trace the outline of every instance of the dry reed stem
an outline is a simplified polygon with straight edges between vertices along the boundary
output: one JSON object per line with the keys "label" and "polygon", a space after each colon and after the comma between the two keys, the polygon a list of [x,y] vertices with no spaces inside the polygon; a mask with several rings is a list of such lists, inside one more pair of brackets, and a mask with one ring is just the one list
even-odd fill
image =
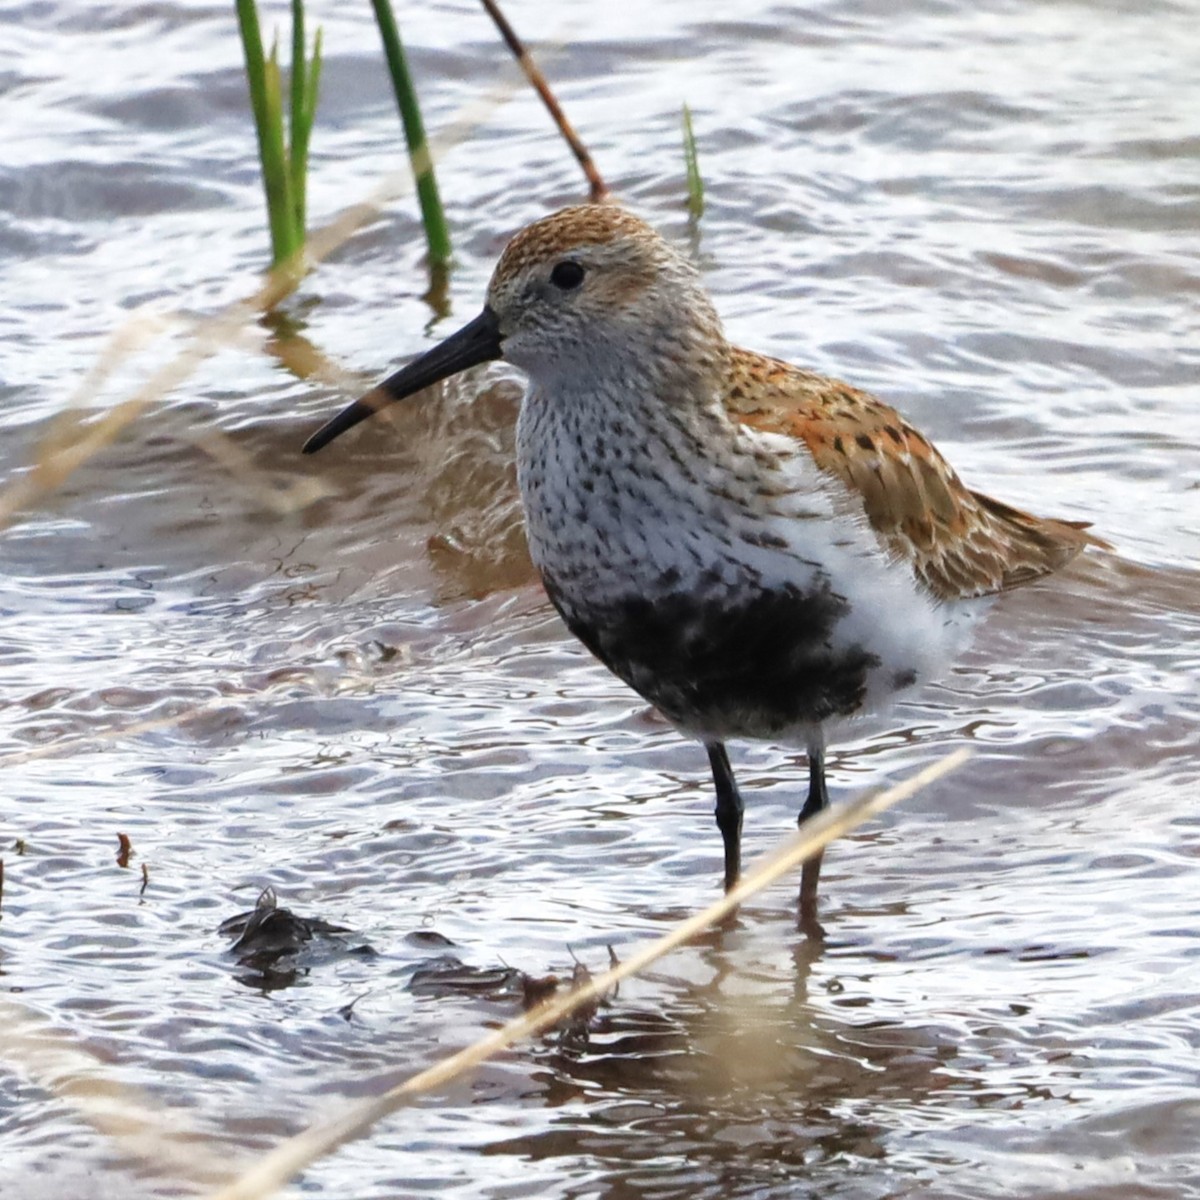
{"label": "dry reed stem", "polygon": [[229,698],[194,706],[173,715],[148,719],[126,725],[99,729],[85,734],[74,735],[28,750],[14,752],[0,757],[0,770],[45,758],[71,753],[92,747],[94,743],[112,741],[139,735],[143,733],[182,725],[199,717],[229,708],[232,702]]}
{"label": "dry reed stem", "polygon": [[733,891],[612,969],[590,978],[584,985],[550,1000],[376,1098],[353,1104],[341,1116],[285,1141],[250,1170],[230,1183],[231,1167],[227,1155],[209,1150],[210,1140],[163,1116],[160,1107],[135,1089],[101,1076],[108,1065],[28,1008],[0,997],[0,1052],[44,1088],[71,1104],[92,1127],[113,1140],[121,1153],[167,1180],[217,1188],[209,1200],[255,1200],[274,1193],[316,1160],[369,1130],[374,1124],[415,1097],[455,1080],[515,1043],[543,1031],[611,992],[620,981],[632,976],[729,914],[739,904],[854,827],[955,769],[970,756],[965,748],[936,762],[908,780],[885,791],[869,793],[836,810],[822,814],[752,868]]}
{"label": "dry reed stem", "polygon": [[[246,324],[277,304],[295,289],[307,270],[329,256],[413,182],[409,170],[388,175],[366,200],[351,206],[309,237],[303,254],[274,268],[253,292],[207,319],[191,322],[191,342],[131,394],[91,422],[83,406],[127,356],[146,342],[156,320],[164,326],[186,318],[139,314],[113,333],[98,360],[38,442],[29,471],[0,490],[0,531],[8,527],[26,509],[57,489],[81,466],[114,441],[152,405],[185,381],[204,360],[243,337]],[[464,106],[440,136],[426,144],[431,160],[463,140],[516,91],[516,80],[493,87],[483,99]]]}
{"label": "dry reed stem", "polygon": [[17,1066],[38,1085],[70,1104],[91,1127],[111,1139],[129,1162],[151,1167],[160,1178],[211,1187],[229,1179],[231,1172],[227,1155],[209,1148],[212,1139],[164,1117],[161,1103],[111,1078],[111,1065],[78,1045],[72,1036],[51,1026],[41,1014],[5,998],[0,998],[0,1043],[5,1059]]}
{"label": "dry reed stem", "polygon": [[227,436],[214,430],[192,439],[195,445],[226,470],[246,495],[262,509],[282,517],[301,510],[320,500],[336,494],[336,490],[318,475],[289,476],[279,472],[270,472],[261,467],[252,455]]}
{"label": "dry reed stem", "polygon": [[[463,107],[442,134],[428,141],[411,163],[411,171],[389,174],[366,200],[348,208],[327,225],[311,234],[302,252],[272,269],[254,292],[207,319],[190,323],[192,342],[123,401],[108,409],[100,419],[88,422],[84,402],[93,397],[117,367],[156,333],[186,319],[177,315],[139,313],[117,330],[58,417],[54,418],[36,448],[29,472],[0,490],[0,531],[8,527],[23,511],[59,488],[76,470],[117,439],[147,409],[185,381],[205,359],[242,338],[246,324],[282,301],[295,289],[308,270],[326,258],[412,184],[413,176],[431,169],[436,157],[460,142],[515,93],[515,81],[493,87],[483,99]],[[583,169],[595,202],[611,196],[590,155],[565,117],[542,74],[498,8],[488,0],[483,1],[530,83],[538,92]],[[304,507],[315,498],[302,488],[291,496],[275,492],[269,507],[284,514]]]}
{"label": "dry reed stem", "polygon": [[561,996],[554,997],[459,1052],[444,1059],[379,1096],[350,1105],[342,1115],[315,1126],[282,1143],[231,1184],[212,1193],[208,1200],[258,1200],[272,1194],[317,1160],[368,1131],[376,1123],[415,1098],[462,1076],[521,1040],[547,1030],[582,1007],[602,999],[621,981],[635,974],[730,914],[738,905],[859,824],[959,767],[971,754],[962,748],[888,790],[871,792],[835,810],[828,810],[811,820],[774,852],[758,862],[730,893],[623,961]]}

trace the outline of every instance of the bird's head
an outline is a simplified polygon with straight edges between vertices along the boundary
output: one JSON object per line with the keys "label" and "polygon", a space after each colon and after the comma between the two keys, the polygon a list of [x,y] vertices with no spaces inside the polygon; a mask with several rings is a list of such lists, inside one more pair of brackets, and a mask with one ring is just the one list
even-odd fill
{"label": "bird's head", "polygon": [[694,267],[644,222],[615,204],[591,204],[564,209],[529,225],[509,242],[493,273],[483,311],[470,323],[395,373],[320,429],[303,447],[311,454],[382,407],[480,363],[501,358],[524,371],[538,389],[607,380],[633,387],[649,373],[714,366],[726,348],[720,324]]}

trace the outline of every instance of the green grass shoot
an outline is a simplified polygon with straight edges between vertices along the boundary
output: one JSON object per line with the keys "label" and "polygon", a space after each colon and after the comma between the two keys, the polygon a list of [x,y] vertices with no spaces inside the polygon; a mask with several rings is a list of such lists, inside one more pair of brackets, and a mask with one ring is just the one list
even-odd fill
{"label": "green grass shoot", "polygon": [[272,250],[272,267],[289,260],[299,253],[305,244],[306,180],[310,138],[316,109],[321,62],[321,32],[317,30],[311,62],[305,62],[305,46],[303,0],[292,0],[292,59],[287,134],[284,123],[283,83],[279,65],[277,39],[268,58],[264,53],[255,0],[235,0],[258,142],[266,200]]}
{"label": "green grass shoot", "polygon": [[430,265],[435,269],[444,268],[450,259],[451,247],[448,229],[437,186],[415,89],[408,68],[398,29],[389,0],[372,0],[403,125],[417,190],[427,242]]}
{"label": "green grass shoot", "polygon": [[698,163],[697,151],[690,110],[686,102],[682,109],[682,120],[683,142],[687,179],[688,212],[693,221],[697,221],[702,216],[704,208],[704,186]]}

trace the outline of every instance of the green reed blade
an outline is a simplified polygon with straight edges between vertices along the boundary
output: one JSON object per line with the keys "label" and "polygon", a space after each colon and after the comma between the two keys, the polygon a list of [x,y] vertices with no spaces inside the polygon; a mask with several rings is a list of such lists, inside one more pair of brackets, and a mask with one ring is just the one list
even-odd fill
{"label": "green reed blade", "polygon": [[688,204],[689,215],[694,220],[699,220],[704,210],[704,187],[699,168],[696,145],[690,110],[686,102],[682,109],[683,144],[687,178]]}
{"label": "green reed blade", "polygon": [[305,46],[303,0],[292,0],[292,60],[290,81],[289,148],[289,163],[291,182],[291,193],[298,244],[304,244],[306,222],[306,189],[309,146],[316,107],[321,58],[321,29],[317,30],[311,64],[305,62]]}
{"label": "green reed blade", "polygon": [[267,184],[270,134],[268,128],[268,110],[265,59],[255,0],[235,0],[235,7],[243,50],[251,103],[266,194],[267,210],[274,260],[278,260],[281,245],[286,243],[286,234],[279,226],[277,214],[272,206],[269,188]]}
{"label": "green reed blade", "polygon": [[267,137],[259,140],[262,154],[264,181],[271,223],[274,264],[291,255],[303,245],[303,230],[297,230],[288,152],[285,144],[283,88],[276,43],[264,65]]}
{"label": "green reed blade", "polygon": [[313,55],[309,67],[308,79],[305,87],[306,107],[304,117],[306,132],[310,132],[314,121],[318,97],[320,76],[322,64],[322,53],[323,39],[322,30],[318,28],[314,41]]}
{"label": "green reed blade", "polygon": [[305,57],[303,0],[291,0],[292,28],[289,126],[293,143],[304,111],[304,90],[307,82],[304,69]]}
{"label": "green reed blade", "polygon": [[269,56],[265,55],[255,0],[234,0],[242,42],[264,186],[274,266],[300,252],[305,242],[306,182],[310,138],[315,115],[320,65],[321,32],[317,32],[312,64],[305,64],[303,0],[292,0],[292,63],[287,133],[284,126],[285,108],[277,40]]}
{"label": "green reed blade", "polygon": [[[318,29],[314,41],[313,55],[307,70],[306,81],[304,85],[304,105],[299,126],[293,128],[292,141],[293,174],[297,182],[295,186],[295,202],[297,206],[298,221],[302,239],[306,221],[306,185],[310,139],[317,105],[321,67],[322,31]],[[302,63],[299,71],[305,73]]]}
{"label": "green reed blade", "polygon": [[427,144],[416,93],[407,65],[398,30],[389,0],[372,0],[404,129],[421,209],[431,264],[435,266],[447,263],[451,253],[450,238]]}

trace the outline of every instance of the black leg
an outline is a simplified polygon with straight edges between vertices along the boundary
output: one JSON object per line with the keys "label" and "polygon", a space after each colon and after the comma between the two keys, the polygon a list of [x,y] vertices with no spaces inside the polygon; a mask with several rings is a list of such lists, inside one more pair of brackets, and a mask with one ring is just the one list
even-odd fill
{"label": "black leg", "polygon": [[724,745],[718,742],[706,743],[716,790],[716,821],[724,842],[724,886],[727,893],[736,883],[740,873],[740,840],[743,816],[743,802],[736,784]]}
{"label": "black leg", "polygon": [[[800,925],[805,930],[819,936],[823,933],[817,918],[817,891],[823,856],[823,851],[803,864],[800,895]],[[799,825],[824,810],[829,804],[824,772],[824,747],[811,745],[808,750],[809,768],[809,793],[798,818]]]}
{"label": "black leg", "polygon": [[827,791],[824,772],[824,747],[810,747],[808,753],[809,777],[809,790],[807,798],[798,818],[798,824],[802,824],[808,819],[824,810],[830,803]]}

